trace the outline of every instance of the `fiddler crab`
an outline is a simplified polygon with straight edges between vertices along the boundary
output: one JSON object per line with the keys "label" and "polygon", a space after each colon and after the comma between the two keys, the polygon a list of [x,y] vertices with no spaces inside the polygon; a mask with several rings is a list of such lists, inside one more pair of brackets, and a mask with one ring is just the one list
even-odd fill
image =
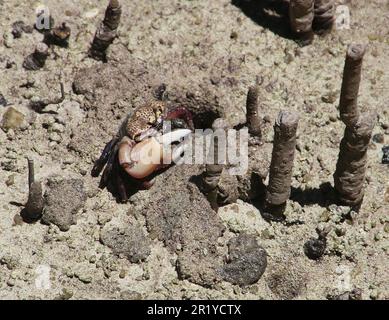
{"label": "fiddler crab", "polygon": [[185,107],[168,108],[164,101],[151,101],[139,107],[127,115],[114,138],[106,144],[99,159],[95,162],[91,173],[93,177],[98,177],[104,168],[99,188],[108,188],[112,193],[117,194],[120,201],[127,202],[129,190],[133,192],[142,189],[149,189],[154,183],[155,175],[171,165],[180,157],[185,150],[185,144],[177,145],[173,150],[172,145],[176,144],[189,135],[194,129],[192,114]]}

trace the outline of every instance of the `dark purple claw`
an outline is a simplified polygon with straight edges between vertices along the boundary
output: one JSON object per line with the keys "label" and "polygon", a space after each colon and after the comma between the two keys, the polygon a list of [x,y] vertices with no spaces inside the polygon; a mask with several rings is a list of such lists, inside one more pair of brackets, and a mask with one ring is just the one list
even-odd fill
{"label": "dark purple claw", "polygon": [[98,177],[103,169],[104,167],[107,163],[112,153],[113,146],[117,143],[118,139],[117,138],[113,138],[112,140],[107,143],[99,159],[97,160],[96,160],[91,172],[92,177]]}

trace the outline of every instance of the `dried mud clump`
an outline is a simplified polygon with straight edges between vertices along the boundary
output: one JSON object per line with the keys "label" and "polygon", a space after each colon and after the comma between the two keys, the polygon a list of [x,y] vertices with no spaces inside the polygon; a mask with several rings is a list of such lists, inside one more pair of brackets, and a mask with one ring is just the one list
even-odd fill
{"label": "dried mud clump", "polygon": [[25,24],[25,22],[20,20],[18,20],[12,24],[12,34],[15,39],[21,38],[23,33],[31,34],[33,31],[33,27],[30,25]]}
{"label": "dried mud clump", "polygon": [[76,214],[84,205],[87,197],[84,188],[84,182],[79,179],[67,179],[63,180],[55,177],[49,179],[47,183],[47,189],[45,193],[45,208],[42,217],[42,222],[58,226],[61,231],[68,231],[71,225],[76,224]]}
{"label": "dried mud clump", "polygon": [[229,241],[228,248],[229,250],[228,263],[222,268],[221,273],[224,280],[234,284],[237,284],[242,286],[256,283],[261,277],[265,271],[267,266],[267,253],[257,242],[256,238],[254,236],[246,234],[242,234],[237,237],[233,238]]}
{"label": "dried mud clump", "polygon": [[343,293],[339,294],[328,294],[326,298],[329,300],[362,300],[362,290],[358,288],[356,288],[351,291],[347,291]]}
{"label": "dried mud clump", "polygon": [[40,69],[44,67],[46,60],[49,55],[49,48],[46,44],[42,42],[37,45],[34,52],[28,56],[26,58],[23,63],[23,67],[27,70],[30,70],[35,71]]}
{"label": "dried mud clump", "polygon": [[163,180],[158,179],[149,196],[150,202],[143,207],[143,213],[146,218],[147,225],[151,238],[157,238],[163,242],[171,252],[177,253],[177,271],[180,279],[187,279],[192,282],[209,288],[221,280],[217,271],[223,264],[222,254],[218,252],[217,241],[224,231],[224,227],[221,220],[212,208],[205,197],[194,184],[188,182],[191,177],[198,174],[198,168],[192,167],[179,166],[163,174]]}
{"label": "dried mud clump", "polygon": [[281,262],[277,265],[276,269],[268,276],[266,280],[269,287],[274,294],[281,299],[288,300],[295,298],[301,295],[305,287],[307,280],[307,275],[301,270],[304,270],[304,267],[297,263],[295,259],[290,260],[292,261]]}
{"label": "dried mud clump", "polygon": [[315,260],[321,258],[324,254],[326,249],[327,243],[327,238],[328,230],[324,230],[324,231],[317,229],[318,237],[319,238],[310,238],[304,245],[304,252],[309,259]]}
{"label": "dried mud clump", "polygon": [[9,107],[5,113],[4,113],[0,126],[4,131],[7,131],[11,129],[15,130],[21,127],[25,119],[25,115],[14,108],[13,107]]}
{"label": "dried mud clump", "polygon": [[139,225],[114,225],[111,223],[105,225],[102,231],[100,236],[102,243],[112,249],[113,252],[117,255],[126,257],[129,261],[133,263],[137,263],[144,260],[149,256],[151,251],[150,247],[151,243],[150,239],[146,236]]}

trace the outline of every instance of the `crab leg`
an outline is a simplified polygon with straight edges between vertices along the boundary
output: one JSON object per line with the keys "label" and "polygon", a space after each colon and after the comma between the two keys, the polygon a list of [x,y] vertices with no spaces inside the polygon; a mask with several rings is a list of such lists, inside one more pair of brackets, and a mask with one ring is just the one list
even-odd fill
{"label": "crab leg", "polygon": [[118,138],[113,138],[112,140],[107,143],[99,159],[95,161],[95,163],[91,172],[92,177],[96,177],[99,176],[99,175],[106,164],[112,152],[113,147],[117,142]]}
{"label": "crab leg", "polygon": [[102,177],[100,181],[99,187],[103,189],[107,186],[108,183],[114,167],[114,162],[117,161],[118,148],[118,144],[114,144],[111,152],[109,155],[107,162],[106,161],[107,164],[102,175]]}
{"label": "crab leg", "polygon": [[119,165],[116,159],[115,166],[115,174],[117,181],[117,191],[120,198],[120,201],[124,203],[127,202],[128,199],[126,186],[121,172],[120,171]]}

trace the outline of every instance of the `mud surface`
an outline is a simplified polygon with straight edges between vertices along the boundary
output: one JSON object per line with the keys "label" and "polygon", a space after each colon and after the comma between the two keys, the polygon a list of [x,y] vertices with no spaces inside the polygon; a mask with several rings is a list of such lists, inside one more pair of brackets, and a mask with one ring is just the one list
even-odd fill
{"label": "mud surface", "polygon": [[[389,75],[388,4],[386,0],[364,1],[345,1],[351,12],[351,29],[337,30],[323,37],[315,37],[313,44],[302,48],[290,39],[282,24],[268,24],[258,18],[255,2],[222,0],[208,1],[123,1],[123,13],[118,37],[110,48],[107,64],[89,59],[87,53],[95,31],[105,11],[106,1],[46,1],[57,24],[64,22],[72,29],[68,49],[51,45],[45,66],[38,71],[23,70],[23,61],[43,38],[41,33],[20,27],[12,34],[12,25],[19,20],[30,26],[34,23],[36,2],[0,1],[0,86],[0,299],[56,298],[61,299],[193,299],[197,298],[232,299],[301,299],[360,296],[364,299],[389,299],[388,253],[389,225],[389,167],[382,163],[382,148],[389,143]],[[227,205],[214,213],[192,179],[203,171],[201,166],[184,166],[171,168],[158,177],[154,186],[133,196],[128,204],[118,204],[108,191],[98,189],[99,179],[89,176],[93,162],[116,131],[126,113],[151,98],[162,83],[166,84],[165,99],[171,105],[184,106],[194,111],[196,127],[210,127],[215,118],[222,116],[233,126],[244,123],[246,96],[249,86],[260,84],[260,114],[263,120],[264,145],[250,150],[251,175],[232,179],[225,177],[221,188],[233,190],[244,199]],[[344,129],[337,110],[346,48],[352,42],[367,42],[359,99],[360,111],[377,110],[379,118],[369,150],[364,202],[358,215],[334,204],[333,175]],[[273,137],[273,124],[280,110],[294,111],[300,114],[291,199],[286,207],[286,223],[268,223],[261,216],[259,203],[248,204],[253,176],[266,176],[266,165],[270,160]],[[36,179],[42,182],[49,198],[45,223],[26,224],[19,215],[28,196],[27,157],[35,159]],[[309,239],[317,237],[316,228],[329,230],[324,255],[315,261],[304,255],[304,245]],[[266,251],[267,267],[262,276],[263,252],[261,248]],[[50,183],[54,177],[67,184]]]}

